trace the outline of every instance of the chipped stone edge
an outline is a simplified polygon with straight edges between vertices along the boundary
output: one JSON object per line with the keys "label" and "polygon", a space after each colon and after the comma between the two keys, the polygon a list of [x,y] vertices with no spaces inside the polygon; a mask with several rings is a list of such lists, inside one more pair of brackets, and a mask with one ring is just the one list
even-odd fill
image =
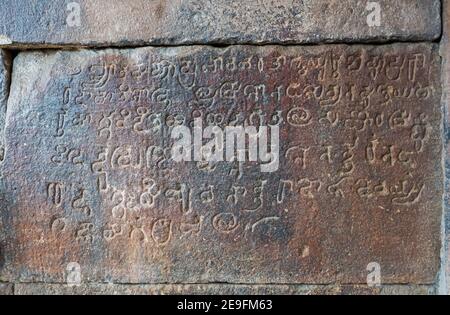
{"label": "chipped stone edge", "polygon": [[5,35],[1,35],[0,33],[0,46],[9,45],[11,45],[13,43],[11,39],[7,36]]}
{"label": "chipped stone edge", "polygon": [[110,41],[100,41],[82,40],[78,42],[66,41],[68,42],[60,42],[34,41],[26,42],[14,41],[5,36],[11,42],[5,43],[0,40],[0,49],[29,50],[60,49],[64,50],[79,49],[97,49],[116,48],[121,49],[147,47],[169,47],[192,46],[234,46],[239,45],[262,46],[274,45],[281,46],[303,46],[326,45],[387,45],[395,43],[429,43],[438,42],[441,36],[439,32],[431,36],[425,35],[410,35],[406,36],[394,35],[390,36],[380,35],[368,37],[363,37],[355,39],[351,37],[343,36],[329,37],[331,36],[317,37],[309,37],[301,40],[289,39],[278,39],[270,40],[262,39],[240,40],[232,38],[225,38],[219,37],[206,40],[180,40],[176,38],[159,39],[139,40],[128,41],[126,40]]}
{"label": "chipped stone edge", "polygon": [[[0,146],[5,144],[4,134],[6,121],[7,108],[7,104],[9,96],[12,74],[12,54],[0,48],[0,66],[4,72],[5,80],[3,88],[5,89],[5,93],[4,97],[0,97],[0,102],[4,103],[0,108],[3,112],[0,114],[4,117],[0,117]],[[5,237],[3,227],[3,215],[0,215],[0,288],[2,287],[2,281],[4,269],[3,268],[5,263],[3,246],[4,248]],[[2,175],[2,171],[1,167],[2,163],[0,160],[0,214],[4,209],[2,205],[3,200],[4,196],[3,195],[4,183]]]}

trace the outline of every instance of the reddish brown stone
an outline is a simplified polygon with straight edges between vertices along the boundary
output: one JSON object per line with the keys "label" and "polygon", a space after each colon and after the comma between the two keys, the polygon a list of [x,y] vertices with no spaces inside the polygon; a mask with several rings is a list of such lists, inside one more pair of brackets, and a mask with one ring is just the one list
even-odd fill
{"label": "reddish brown stone", "polygon": [[[7,178],[5,191],[6,273],[8,279],[23,281],[64,282],[74,278],[73,270],[66,270],[70,263],[80,264],[82,281],[126,283],[191,283],[216,282],[239,283],[366,284],[368,263],[380,264],[382,284],[431,284],[435,281],[439,265],[442,182],[439,63],[438,46],[431,44],[395,44],[386,46],[364,46],[266,47],[238,46],[225,49],[208,47],[154,48],[124,50],[41,52],[23,52],[16,56],[7,119],[7,143],[4,173]],[[190,125],[194,117],[202,117],[204,122],[225,125],[280,125],[280,169],[272,173],[261,173],[260,165],[253,163],[176,163],[170,159],[170,130],[177,124]]]}
{"label": "reddish brown stone", "polygon": [[[99,46],[115,46],[199,44],[216,43],[224,44],[237,43],[295,43],[383,41],[398,40],[408,41],[421,40],[431,40],[439,38],[441,31],[440,0],[385,0],[371,1],[349,0],[255,0],[250,1],[238,0],[108,0],[106,5],[105,0],[48,0],[30,1],[0,0],[0,45],[10,47]],[[379,6],[370,6],[370,2]],[[379,21],[374,17],[380,15]]]}

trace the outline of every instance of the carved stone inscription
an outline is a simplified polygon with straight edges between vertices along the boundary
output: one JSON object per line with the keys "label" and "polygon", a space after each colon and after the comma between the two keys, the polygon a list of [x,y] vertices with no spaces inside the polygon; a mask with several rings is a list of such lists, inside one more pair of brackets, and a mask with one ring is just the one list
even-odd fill
{"label": "carved stone inscription", "polygon": [[[440,116],[439,59],[434,45],[398,44],[386,46],[250,47],[238,46],[229,48],[195,47],[41,53],[25,51],[15,59],[13,83],[7,118],[5,172],[7,177],[4,206],[9,212],[4,220],[7,228],[6,273],[11,279],[65,282],[66,266],[74,262],[80,265],[83,281],[143,282],[320,283],[366,283],[368,263],[380,264],[383,283],[432,283],[438,268],[440,216],[441,212]],[[263,174],[257,162],[176,162],[171,159],[171,131],[177,126],[193,126],[194,118],[200,118],[204,126],[278,126],[280,130],[280,168],[275,172]]]}

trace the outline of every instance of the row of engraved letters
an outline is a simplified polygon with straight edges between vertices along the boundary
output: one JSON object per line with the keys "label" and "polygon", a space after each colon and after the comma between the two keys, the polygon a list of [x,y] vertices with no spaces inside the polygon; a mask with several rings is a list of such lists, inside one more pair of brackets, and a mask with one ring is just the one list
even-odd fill
{"label": "row of engraved letters", "polygon": [[[218,201],[219,196],[224,196],[227,204],[234,209],[247,213],[254,213],[274,203],[281,205],[289,198],[297,196],[304,200],[316,199],[322,193],[336,195],[336,184],[326,185],[321,179],[301,178],[280,180],[276,186],[276,196],[272,196],[274,200],[268,194],[268,180],[258,180],[254,184],[244,185],[232,184],[227,193],[222,191],[214,185],[204,184],[197,189],[191,188],[186,184],[180,183],[173,183],[166,187],[151,178],[144,178],[139,186],[139,191],[130,189],[122,190],[111,188],[103,195],[105,204],[110,205],[112,219],[126,219],[129,213],[138,213],[144,210],[153,210],[157,215],[162,203],[169,203],[183,215],[191,214],[195,204],[212,205]],[[372,180],[364,178],[353,179],[349,176],[339,181],[339,190],[344,197],[345,190],[350,189],[358,198],[369,199],[385,197],[390,199],[391,203],[398,206],[408,206],[418,202],[425,187],[423,183],[416,182],[411,179],[400,179],[390,183],[386,180]],[[50,204],[58,208],[69,205],[71,209],[78,211],[84,218],[93,216],[92,206],[88,203],[92,202],[92,195],[79,185],[76,186],[62,182],[49,182],[46,187],[47,199]]]}
{"label": "row of engraved letters", "polygon": [[[186,102],[189,106],[197,106],[210,107],[221,102],[238,102],[246,104],[266,104],[273,103],[277,104],[285,100],[296,101],[300,100],[314,102],[321,106],[328,106],[335,105],[340,102],[354,102],[370,98],[380,98],[382,103],[395,100],[427,100],[435,93],[434,87],[423,83],[418,83],[402,85],[396,84],[380,84],[359,86],[355,84],[310,84],[301,81],[278,85],[272,87],[262,82],[256,84],[253,79],[252,84],[245,84],[239,81],[226,81],[210,84],[206,86],[193,86]],[[75,90],[69,87],[65,89],[63,103],[71,102],[80,105],[122,104],[126,103],[137,104],[150,103],[168,107],[172,105],[175,93],[180,96],[180,92],[161,86],[161,82],[157,82],[150,87],[137,87],[124,83],[117,86],[107,87],[102,89],[81,87]]]}
{"label": "row of engraved letters", "polygon": [[[146,230],[143,221],[150,219],[143,217],[136,209],[136,205],[129,205],[130,209],[125,208],[128,203],[134,203],[133,196],[127,196],[125,191],[115,191],[112,197],[117,202],[112,211],[112,221],[103,230],[103,237],[108,241],[128,235],[129,239],[137,239],[142,242],[149,242],[150,238],[157,245],[166,245],[170,240],[175,223],[171,216],[151,217],[150,231]],[[386,181],[376,182],[365,179],[357,179],[353,185],[359,197],[369,199],[379,197],[390,196],[393,205],[409,206],[418,202],[425,186],[406,180],[402,180],[392,185],[388,185]],[[316,180],[301,179],[296,182],[289,180],[283,180],[279,182],[277,197],[277,203],[281,204],[290,192],[295,189],[306,198],[311,198],[313,194],[320,191],[322,187],[321,182]],[[240,216],[233,212],[222,212],[213,216],[211,222],[214,229],[221,233],[227,234],[235,232],[240,224]],[[182,238],[191,235],[198,235],[201,231],[205,216],[194,215],[190,209],[177,224]],[[77,242],[90,243],[94,240],[94,232],[95,226],[91,223],[84,221],[78,224],[75,234]],[[92,213],[84,198],[84,190],[79,190],[71,202],[72,207],[86,214]],[[48,196],[52,202],[59,201],[62,197],[63,183],[49,183],[48,188]],[[244,230],[254,232],[259,225],[271,223],[280,219],[280,216],[266,216],[246,225]],[[69,220],[64,217],[55,217],[51,223],[51,228],[54,233],[65,232]],[[253,213],[263,206],[262,195],[265,183],[261,182],[254,187],[255,198],[259,203],[258,208],[244,210]],[[214,197],[213,185],[200,193],[203,202],[210,203]],[[233,192],[227,198],[235,202],[238,195],[244,195],[248,192],[246,188],[233,186]],[[183,203],[181,192],[176,197],[171,191],[172,198],[178,198],[181,208]],[[146,196],[144,202],[146,207],[150,206]],[[157,198],[156,190],[153,190],[153,197]],[[147,183],[154,181],[146,179]]]}
{"label": "row of engraved letters", "polygon": [[[376,80],[379,75],[383,75],[385,79],[395,81],[403,79],[415,82],[419,73],[427,72],[427,57],[422,53],[390,54],[365,54],[361,51],[346,55],[342,55],[332,51],[328,51],[322,54],[313,56],[278,56],[266,57],[250,56],[239,59],[234,56],[210,56],[208,61],[202,65],[196,58],[184,58],[178,61],[168,60],[154,60],[137,64],[100,62],[87,67],[86,76],[88,80],[82,84],[87,87],[99,87],[107,85],[110,80],[114,78],[128,80],[136,84],[147,83],[152,79],[161,80],[176,78],[186,87],[192,87],[200,74],[230,73],[255,71],[255,73],[279,72],[290,71],[287,73],[294,73],[300,76],[316,76],[317,80],[322,81],[332,79],[340,79],[344,73],[351,76],[358,75],[360,71],[366,68],[371,79]],[[75,74],[83,72],[79,70]]]}
{"label": "row of engraved letters", "polygon": [[398,109],[390,113],[384,112],[375,113],[364,109],[349,109],[345,111],[334,110],[314,112],[304,107],[293,107],[288,109],[269,112],[258,109],[247,114],[230,109],[227,113],[214,112],[195,109],[190,112],[191,120],[181,114],[172,114],[164,112],[153,112],[147,107],[132,108],[117,109],[109,112],[76,112],[69,117],[68,111],[63,110],[59,111],[56,116],[54,137],[60,138],[64,136],[67,128],[81,128],[91,126],[95,126],[98,136],[108,140],[112,137],[115,131],[130,130],[138,135],[152,135],[170,138],[171,131],[175,126],[186,125],[193,127],[193,121],[200,118],[206,126],[277,126],[287,125],[292,128],[298,128],[310,126],[316,122],[329,127],[342,127],[360,132],[373,128],[388,128],[392,130],[407,128],[417,130],[421,128],[425,130],[430,128],[427,115],[420,113],[414,115],[410,110]]}
{"label": "row of engraved letters", "polygon": [[254,232],[260,226],[281,220],[279,216],[270,216],[261,218],[256,220],[252,220],[248,223],[242,223],[238,215],[230,212],[224,212],[212,216],[211,220],[207,220],[206,216],[194,215],[177,220],[166,217],[160,217],[144,218],[136,216],[132,219],[126,221],[112,222],[107,223],[103,228],[97,229],[93,223],[86,221],[76,223],[65,217],[56,217],[52,219],[50,224],[52,232],[57,236],[63,233],[74,233],[76,241],[83,244],[88,244],[93,243],[99,232],[107,242],[122,238],[139,242],[144,244],[149,243],[159,246],[164,246],[168,244],[173,237],[174,233],[179,233],[179,240],[199,235],[204,228],[206,221],[211,222],[213,229],[219,233],[224,235],[233,233],[233,236],[240,227],[245,237],[248,237],[250,232]]}
{"label": "row of engraved letters", "polygon": [[[63,144],[55,145],[53,152],[50,156],[50,161],[57,165],[71,165],[79,167],[89,166],[90,170],[95,174],[106,173],[110,170],[126,169],[131,170],[165,170],[169,172],[177,165],[171,158],[171,148],[158,145],[136,146],[126,144],[99,148],[93,160],[89,159],[88,154],[81,149]],[[387,167],[392,167],[398,164],[410,169],[415,169],[417,164],[415,156],[423,151],[427,139],[424,134],[413,131],[411,145],[408,149],[396,144],[386,143],[382,138],[372,137],[364,147],[364,159],[370,165],[377,165]],[[310,169],[313,165],[317,167],[318,163],[324,163],[323,166],[329,165],[336,168],[343,161],[347,161],[349,156],[353,157],[354,148],[347,144],[339,145],[321,144],[323,145],[291,145],[282,153],[286,163],[295,166],[300,170]],[[191,164],[201,170],[206,170],[212,173],[220,162],[206,161],[199,161]],[[230,163],[230,167],[234,168],[234,163]],[[246,166],[251,167],[249,162]]]}

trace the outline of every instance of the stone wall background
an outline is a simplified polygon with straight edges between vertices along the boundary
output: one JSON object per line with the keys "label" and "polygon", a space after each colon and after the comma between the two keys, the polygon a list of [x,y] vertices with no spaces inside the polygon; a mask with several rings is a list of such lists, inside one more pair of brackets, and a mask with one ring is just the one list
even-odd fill
{"label": "stone wall background", "polygon": [[[0,0],[0,131],[0,163],[4,158],[4,134],[13,58],[22,50],[64,50],[77,48],[101,49],[108,47],[170,46],[185,45],[285,44],[294,45],[340,43],[372,43],[389,45],[397,42],[439,44],[442,61],[442,76],[444,124],[442,143],[445,149],[442,158],[445,163],[445,186],[442,211],[442,231],[441,268],[432,284],[410,283],[383,285],[377,288],[370,288],[364,285],[316,284],[285,284],[255,285],[207,283],[203,284],[117,284],[89,283],[76,287],[69,287],[64,284],[50,284],[34,282],[21,282],[4,275],[2,268],[6,265],[5,251],[8,246],[4,232],[0,234],[0,294],[175,294],[179,293],[210,294],[448,294],[450,286],[450,256],[449,252],[450,236],[450,181],[450,136],[449,127],[450,117],[448,106],[450,99],[450,57],[449,36],[450,0],[415,0],[375,1],[382,7],[382,24],[378,27],[369,27],[365,18],[368,14],[365,1],[347,0],[343,1],[309,0],[300,2],[292,0],[266,1],[209,0],[203,1],[190,0],[184,1],[110,1],[106,6],[105,1],[76,1],[82,14],[80,24],[70,18],[68,6],[71,1],[30,1],[26,3],[10,0]],[[0,231],[7,229],[4,224],[10,220],[6,207],[0,207]],[[5,198],[3,186],[9,179],[0,173],[0,205]],[[23,80],[27,79],[24,72]]]}

